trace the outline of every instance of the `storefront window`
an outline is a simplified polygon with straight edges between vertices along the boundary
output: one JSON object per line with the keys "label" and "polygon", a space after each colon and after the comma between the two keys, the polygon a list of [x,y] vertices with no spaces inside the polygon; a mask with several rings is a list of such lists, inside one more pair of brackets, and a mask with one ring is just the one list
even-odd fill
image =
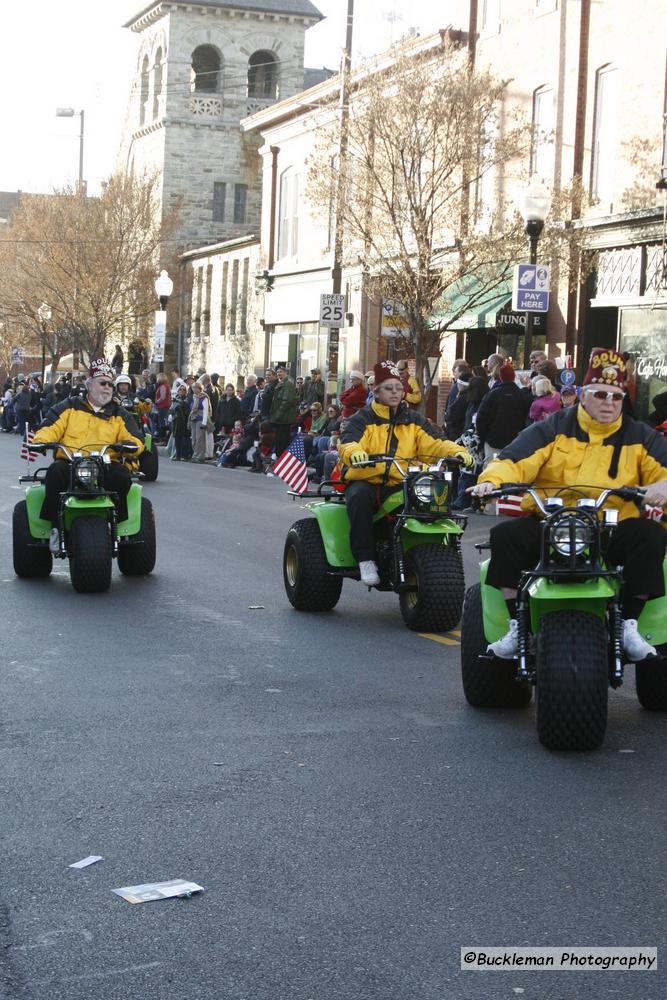
{"label": "storefront window", "polygon": [[[629,387],[630,394],[635,396],[635,415],[640,419],[646,419],[652,410],[654,397],[667,390],[667,309],[635,308],[637,309],[622,309],[620,313],[620,350],[628,352],[631,357]],[[634,365],[634,377],[631,371]]]}

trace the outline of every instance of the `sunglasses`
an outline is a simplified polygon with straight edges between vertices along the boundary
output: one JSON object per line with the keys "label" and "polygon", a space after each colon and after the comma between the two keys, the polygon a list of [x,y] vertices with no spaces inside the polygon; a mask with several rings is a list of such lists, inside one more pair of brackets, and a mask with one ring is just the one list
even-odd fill
{"label": "sunglasses", "polygon": [[98,385],[99,385],[103,387],[112,387],[113,389],[113,382],[106,380],[98,380]]}
{"label": "sunglasses", "polygon": [[620,391],[614,391],[596,390],[594,391],[588,390],[590,394],[594,398],[601,401],[608,400],[612,401],[616,403],[620,402],[624,399],[625,393]]}

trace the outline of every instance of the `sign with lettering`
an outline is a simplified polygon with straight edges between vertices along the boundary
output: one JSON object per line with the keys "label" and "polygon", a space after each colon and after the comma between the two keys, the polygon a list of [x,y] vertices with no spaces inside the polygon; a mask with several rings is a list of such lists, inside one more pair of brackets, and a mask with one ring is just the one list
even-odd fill
{"label": "sign with lettering", "polygon": [[647,357],[639,356],[636,360],[636,373],[637,377],[648,379],[651,378],[667,379],[667,356],[648,356]]}
{"label": "sign with lettering", "polygon": [[153,344],[153,361],[160,362],[164,361],[164,356],[166,333],[166,311],[155,311],[154,343]]}
{"label": "sign with lettering", "polygon": [[319,322],[321,326],[332,328],[340,328],[343,324],[345,309],[345,294],[321,294],[320,299],[320,315]]}
{"label": "sign with lettering", "polygon": [[512,301],[512,309],[518,311],[547,313],[549,306],[550,269],[547,265],[519,264],[514,269]]}
{"label": "sign with lettering", "polygon": [[19,365],[23,364],[25,357],[24,347],[11,347],[11,365]]}
{"label": "sign with lettering", "polygon": [[384,337],[394,337],[401,336],[408,337],[410,334],[409,321],[405,313],[404,307],[398,302],[392,299],[383,299],[382,304],[382,324],[381,335]]}

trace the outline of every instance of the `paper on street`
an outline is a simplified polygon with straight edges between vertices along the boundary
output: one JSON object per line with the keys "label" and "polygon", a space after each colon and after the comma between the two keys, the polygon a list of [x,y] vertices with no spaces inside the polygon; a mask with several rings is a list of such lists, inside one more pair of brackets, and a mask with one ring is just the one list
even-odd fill
{"label": "paper on street", "polygon": [[181,879],[176,879],[170,881],[154,883],[149,883],[119,888],[111,891],[127,901],[133,904],[187,895],[204,891],[203,887],[193,882],[189,882]]}
{"label": "paper on street", "polygon": [[97,862],[104,860],[102,856],[97,856],[93,855],[85,858],[79,861],[68,866],[69,868],[78,869],[82,869],[87,867]]}

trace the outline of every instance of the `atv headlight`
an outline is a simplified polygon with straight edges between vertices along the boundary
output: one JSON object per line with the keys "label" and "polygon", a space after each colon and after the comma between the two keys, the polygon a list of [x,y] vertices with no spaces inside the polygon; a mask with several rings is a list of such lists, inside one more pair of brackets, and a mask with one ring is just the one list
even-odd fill
{"label": "atv headlight", "polygon": [[96,489],[98,485],[98,470],[97,463],[93,461],[81,461],[76,469],[76,478],[80,485],[85,489]]}
{"label": "atv headlight", "polygon": [[573,542],[575,554],[579,554],[590,544],[590,529],[588,525],[575,518],[567,518],[554,527],[551,534],[551,541],[553,546],[558,553],[565,556],[570,556]]}
{"label": "atv headlight", "polygon": [[434,481],[432,477],[428,476],[420,476],[413,484],[413,492],[416,502],[421,506],[426,507],[430,507],[433,495],[433,485]]}

